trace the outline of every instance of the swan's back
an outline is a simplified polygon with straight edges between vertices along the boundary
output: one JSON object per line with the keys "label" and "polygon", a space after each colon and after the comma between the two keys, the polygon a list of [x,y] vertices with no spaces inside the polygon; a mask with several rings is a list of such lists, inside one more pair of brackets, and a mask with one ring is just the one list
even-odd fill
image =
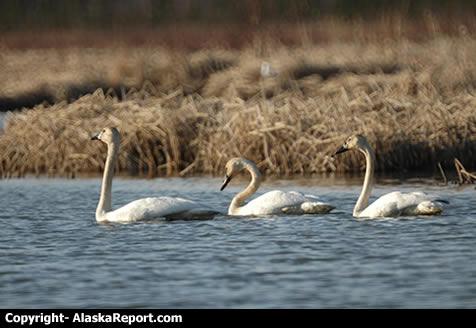
{"label": "swan's back", "polygon": [[104,218],[97,218],[97,221],[102,222],[132,222],[142,220],[149,220],[161,218],[170,219],[201,219],[210,218],[217,214],[218,212],[191,200],[187,200],[182,198],[164,197],[150,197],[136,200],[120,208],[105,214]]}
{"label": "swan's back", "polygon": [[443,204],[448,202],[435,196],[432,196],[421,192],[403,193],[396,191],[384,195],[379,198],[358,215],[360,217],[393,217],[400,216],[423,215],[436,215],[441,213],[444,209]]}
{"label": "swan's back", "polygon": [[285,214],[314,214],[327,213],[336,207],[319,201],[317,196],[313,196],[309,198],[300,193],[292,191],[288,192],[277,190],[266,193],[254,199],[245,205],[239,208],[237,213],[229,213],[233,215],[274,215]]}

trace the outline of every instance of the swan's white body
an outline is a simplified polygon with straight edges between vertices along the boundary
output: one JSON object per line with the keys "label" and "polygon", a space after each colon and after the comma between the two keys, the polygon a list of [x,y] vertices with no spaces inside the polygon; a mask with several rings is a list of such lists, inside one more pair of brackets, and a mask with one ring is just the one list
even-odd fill
{"label": "swan's white body", "polygon": [[204,207],[193,201],[180,198],[176,198],[164,196],[165,197],[153,197],[136,200],[113,211],[108,211],[96,212],[96,220],[99,222],[132,222],[142,220],[148,220],[161,218],[170,219],[190,219],[209,218],[214,216],[217,212]]}
{"label": "swan's white body", "polygon": [[287,192],[278,190],[274,190],[266,193],[252,200],[245,205],[232,207],[230,206],[228,214],[233,215],[251,216],[287,214],[291,215],[304,214],[314,214],[327,213],[335,207],[320,201],[316,196],[304,195],[298,192],[292,191]]}
{"label": "swan's white body", "polygon": [[368,203],[372,188],[372,184],[374,172],[375,158],[373,151],[364,136],[354,135],[347,139],[343,146],[335,153],[338,154],[351,149],[356,149],[363,153],[366,159],[366,169],[363,188],[359,198],[354,208],[353,213],[355,217],[365,218],[384,217],[412,216],[419,215],[436,215],[441,213],[444,209],[443,204],[448,202],[436,196],[429,195],[422,192],[402,193],[398,191],[389,193],[380,197],[369,206]]}
{"label": "swan's white body", "polygon": [[96,211],[96,222],[129,222],[162,218],[169,219],[201,219],[213,217],[217,212],[196,202],[180,198],[164,197],[155,197],[139,199],[113,211],[111,207],[111,196],[112,182],[114,163],[118,152],[120,140],[119,132],[114,128],[105,128],[96,136],[91,140],[100,140],[107,144],[108,148],[107,157],[104,172],[100,199]]}
{"label": "swan's white body", "polygon": [[422,192],[402,193],[397,191],[383,195],[357,215],[359,217],[394,217],[405,216],[428,215],[434,215],[439,214],[444,210],[442,203],[443,201]]}
{"label": "swan's white body", "polygon": [[245,204],[246,199],[253,195],[259,187],[261,179],[261,175],[255,164],[248,160],[241,158],[232,158],[226,165],[226,178],[221,190],[223,190],[232,178],[234,174],[244,169],[248,170],[251,175],[251,181],[247,188],[234,197],[229,207],[228,212],[229,215],[245,216],[253,216],[285,214],[292,215],[327,213],[336,207],[319,200],[318,196],[308,195],[304,195],[298,192],[292,191],[288,192],[276,190],[268,192],[260,196]]}

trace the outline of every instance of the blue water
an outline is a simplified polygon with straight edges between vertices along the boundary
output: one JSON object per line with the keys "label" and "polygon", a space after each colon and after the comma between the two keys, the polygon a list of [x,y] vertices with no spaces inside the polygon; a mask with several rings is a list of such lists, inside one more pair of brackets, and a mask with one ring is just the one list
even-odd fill
{"label": "blue water", "polygon": [[[376,185],[372,198],[393,190],[411,191],[422,190],[446,196],[452,201],[442,216],[430,217],[363,220],[352,218],[352,209],[360,190],[360,179],[353,181],[339,180],[323,182],[309,180],[287,180],[265,181],[258,194],[274,189],[295,190],[318,195],[338,207],[333,214],[295,217],[238,218],[221,215],[206,221],[160,221],[125,224],[96,224],[94,215],[100,188],[100,178],[66,179],[28,179],[0,181],[1,222],[0,243],[0,307],[41,308],[69,307],[80,308],[110,307],[129,308],[358,308],[476,308],[476,207],[474,187],[437,186],[420,181],[395,184],[380,183]],[[113,185],[113,206],[118,206],[141,197],[167,195],[202,201],[224,212],[233,195],[245,186],[245,181],[235,181],[223,192],[218,191],[222,179],[204,177],[143,180],[138,179],[116,178]]]}

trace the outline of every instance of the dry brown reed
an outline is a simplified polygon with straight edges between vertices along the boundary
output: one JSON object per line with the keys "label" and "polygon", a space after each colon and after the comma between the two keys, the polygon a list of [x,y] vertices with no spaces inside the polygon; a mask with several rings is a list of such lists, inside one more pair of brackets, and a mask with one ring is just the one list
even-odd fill
{"label": "dry brown reed", "polygon": [[476,174],[468,172],[457,158],[455,158],[454,161],[455,166],[458,176],[458,182],[460,185],[465,183],[465,182],[473,184],[475,180],[476,182]]}
{"label": "dry brown reed", "polygon": [[[112,50],[82,50],[75,53],[64,50],[55,61],[50,58],[54,53],[46,50],[30,53],[30,68],[42,61],[47,64],[38,70],[54,67],[60,72],[55,80],[51,71],[40,73],[16,90],[30,90],[39,83],[55,92],[53,105],[41,105],[8,115],[0,139],[0,176],[13,177],[28,174],[72,175],[87,172],[102,172],[106,148],[103,144],[90,142],[89,138],[105,126],[116,126],[122,134],[121,149],[115,170],[132,174],[163,175],[183,175],[201,173],[221,174],[226,161],[231,157],[240,156],[254,160],[264,174],[288,175],[357,170],[364,167],[363,157],[356,152],[337,158],[331,157],[349,134],[356,133],[365,135],[376,152],[377,166],[379,171],[429,169],[436,169],[438,161],[448,167],[456,156],[471,169],[476,167],[476,118],[474,114],[476,78],[476,41],[467,35],[451,38],[440,37],[420,44],[406,40],[360,43],[332,43],[320,46],[306,45],[296,48],[285,47],[278,43],[263,43],[238,51],[219,49],[203,50],[187,54],[159,48]],[[67,103],[70,86],[87,85],[89,81],[102,81],[106,86]],[[265,59],[280,73],[276,78],[261,77],[260,66]],[[16,80],[12,73],[6,75],[10,82]],[[81,67],[86,74],[78,76]],[[1,92],[8,93],[8,88],[4,87]],[[3,56],[15,56],[8,52]]]}

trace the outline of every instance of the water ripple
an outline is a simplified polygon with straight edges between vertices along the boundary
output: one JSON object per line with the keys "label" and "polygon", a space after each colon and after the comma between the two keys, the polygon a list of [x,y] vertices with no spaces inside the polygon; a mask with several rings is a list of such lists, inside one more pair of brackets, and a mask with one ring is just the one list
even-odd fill
{"label": "water ripple", "polygon": [[[283,189],[298,189],[306,193],[316,192],[339,208],[330,215],[253,218],[218,216],[213,220],[199,221],[157,221],[126,224],[96,224],[94,216],[100,185],[100,179],[29,179],[1,181],[0,196],[6,206],[0,215],[3,228],[0,237],[0,307],[79,307],[83,308],[104,307],[165,307],[272,308],[293,307],[304,308],[327,307],[417,307],[474,308],[476,304],[476,254],[473,249],[476,242],[474,189],[431,189],[436,192],[449,194],[451,205],[440,217],[358,220],[351,216],[352,208],[360,189],[358,185],[344,186],[339,183],[334,187],[314,187],[307,180],[302,184],[292,180],[270,182],[259,193],[272,189],[274,184]],[[193,178],[144,180],[118,179],[114,182],[114,206],[142,197],[153,195],[174,195],[206,202],[224,212],[238,186],[223,193],[218,192],[219,179]],[[393,185],[376,187],[376,195],[390,191]],[[406,189],[429,186],[401,184],[399,188]]]}

